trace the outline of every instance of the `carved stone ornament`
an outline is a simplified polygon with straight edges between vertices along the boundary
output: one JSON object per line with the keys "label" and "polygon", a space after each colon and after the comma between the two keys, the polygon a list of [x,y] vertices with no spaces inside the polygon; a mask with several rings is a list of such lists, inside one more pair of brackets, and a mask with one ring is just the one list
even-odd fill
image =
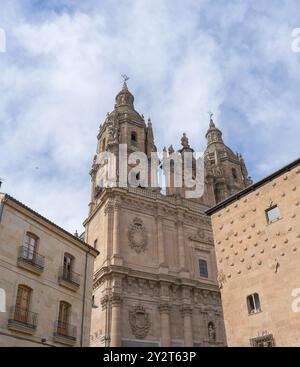
{"label": "carved stone ornament", "polygon": [[142,252],[140,251],[145,251],[147,246],[147,236],[146,229],[144,226],[143,221],[139,218],[136,217],[130,225],[129,228],[128,232],[129,246],[133,249],[138,253]]}
{"label": "carved stone ornament", "polygon": [[276,258],[270,261],[269,262],[269,266],[272,271],[276,274],[280,265],[278,259]]}
{"label": "carved stone ornament", "polygon": [[222,289],[224,284],[226,281],[226,276],[222,270],[218,273],[217,279],[218,283],[220,289]]}
{"label": "carved stone ornament", "polygon": [[149,331],[151,325],[150,316],[146,311],[143,306],[139,305],[129,312],[129,320],[132,331],[132,332],[136,338],[140,339],[144,339],[147,335]]}
{"label": "carved stone ornament", "polygon": [[205,231],[202,229],[198,229],[198,231],[194,234],[189,236],[189,239],[196,242],[202,242],[205,237]]}

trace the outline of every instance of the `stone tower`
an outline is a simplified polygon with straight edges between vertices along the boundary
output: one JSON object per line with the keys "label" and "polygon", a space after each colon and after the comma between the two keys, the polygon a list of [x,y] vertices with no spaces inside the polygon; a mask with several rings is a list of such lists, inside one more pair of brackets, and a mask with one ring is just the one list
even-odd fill
{"label": "stone tower", "polygon": [[[89,215],[85,222],[85,240],[100,251],[95,262],[92,322],[91,329],[91,346],[219,346],[226,345],[220,295],[217,279],[215,253],[210,219],[204,213],[209,207],[203,203],[186,199],[180,195],[163,195],[158,188],[145,188],[142,182],[136,187],[119,187],[101,188],[97,183],[98,173],[105,168],[105,163],[99,163],[95,157],[91,171],[92,185]],[[128,153],[140,150],[148,155],[156,151],[151,122],[146,125],[143,116],[136,112],[133,105],[134,99],[125,82],[123,88],[117,96],[114,110],[108,114],[98,133],[97,154],[104,151],[117,154],[121,143],[127,143]],[[122,177],[117,167],[117,181]],[[188,142],[182,141],[186,148]]]}
{"label": "stone tower", "polygon": [[215,194],[211,197],[212,201],[208,204],[212,206],[228,197],[252,184],[252,181],[248,174],[246,166],[241,154],[234,154],[230,148],[224,144],[222,137],[222,132],[216,127],[211,115],[209,128],[206,134],[207,143],[207,147],[205,151],[206,180],[212,185],[212,192]]}

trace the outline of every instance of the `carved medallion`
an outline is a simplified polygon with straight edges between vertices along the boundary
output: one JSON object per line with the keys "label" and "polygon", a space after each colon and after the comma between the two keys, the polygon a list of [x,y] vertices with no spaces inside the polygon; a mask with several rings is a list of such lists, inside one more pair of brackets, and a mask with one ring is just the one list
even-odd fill
{"label": "carved medallion", "polygon": [[129,246],[133,249],[138,253],[142,252],[140,251],[145,251],[147,246],[147,234],[142,220],[141,219],[136,217],[130,225],[129,228],[128,232]]}
{"label": "carved medallion", "polygon": [[132,331],[132,332],[136,338],[140,339],[144,339],[147,335],[149,331],[151,325],[150,316],[146,311],[143,306],[139,305],[129,312],[129,320]]}

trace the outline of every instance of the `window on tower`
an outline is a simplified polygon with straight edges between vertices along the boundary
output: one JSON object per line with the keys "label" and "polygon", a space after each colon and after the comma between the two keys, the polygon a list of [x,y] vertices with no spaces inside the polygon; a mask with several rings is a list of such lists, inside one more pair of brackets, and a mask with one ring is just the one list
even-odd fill
{"label": "window on tower", "polygon": [[200,276],[203,277],[208,278],[208,270],[207,261],[203,259],[199,259],[199,268]]}
{"label": "window on tower", "polygon": [[232,168],[232,175],[234,179],[237,179],[238,178],[236,169],[234,168]]}
{"label": "window on tower", "polygon": [[137,136],[136,132],[132,132],[131,135],[131,144],[135,144],[133,145],[137,144]]}

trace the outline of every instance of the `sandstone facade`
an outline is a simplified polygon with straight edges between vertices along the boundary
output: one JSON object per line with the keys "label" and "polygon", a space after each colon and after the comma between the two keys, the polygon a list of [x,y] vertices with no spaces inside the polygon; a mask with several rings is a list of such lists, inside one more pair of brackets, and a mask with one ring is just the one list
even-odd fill
{"label": "sandstone facade", "polygon": [[218,279],[220,285],[228,346],[300,346],[299,329],[300,325],[298,296],[299,298],[300,276],[299,266],[300,256],[300,196],[299,192],[300,184],[300,161],[299,159],[266,178],[226,200],[207,212],[212,218],[213,229],[218,269]]}
{"label": "sandstone facade", "polygon": [[[92,304],[92,282],[94,259],[98,252],[76,237],[68,233],[8,195],[0,194],[0,284],[3,310],[0,314],[0,346],[89,346],[91,310]],[[67,263],[66,256],[72,259],[72,264]]]}

